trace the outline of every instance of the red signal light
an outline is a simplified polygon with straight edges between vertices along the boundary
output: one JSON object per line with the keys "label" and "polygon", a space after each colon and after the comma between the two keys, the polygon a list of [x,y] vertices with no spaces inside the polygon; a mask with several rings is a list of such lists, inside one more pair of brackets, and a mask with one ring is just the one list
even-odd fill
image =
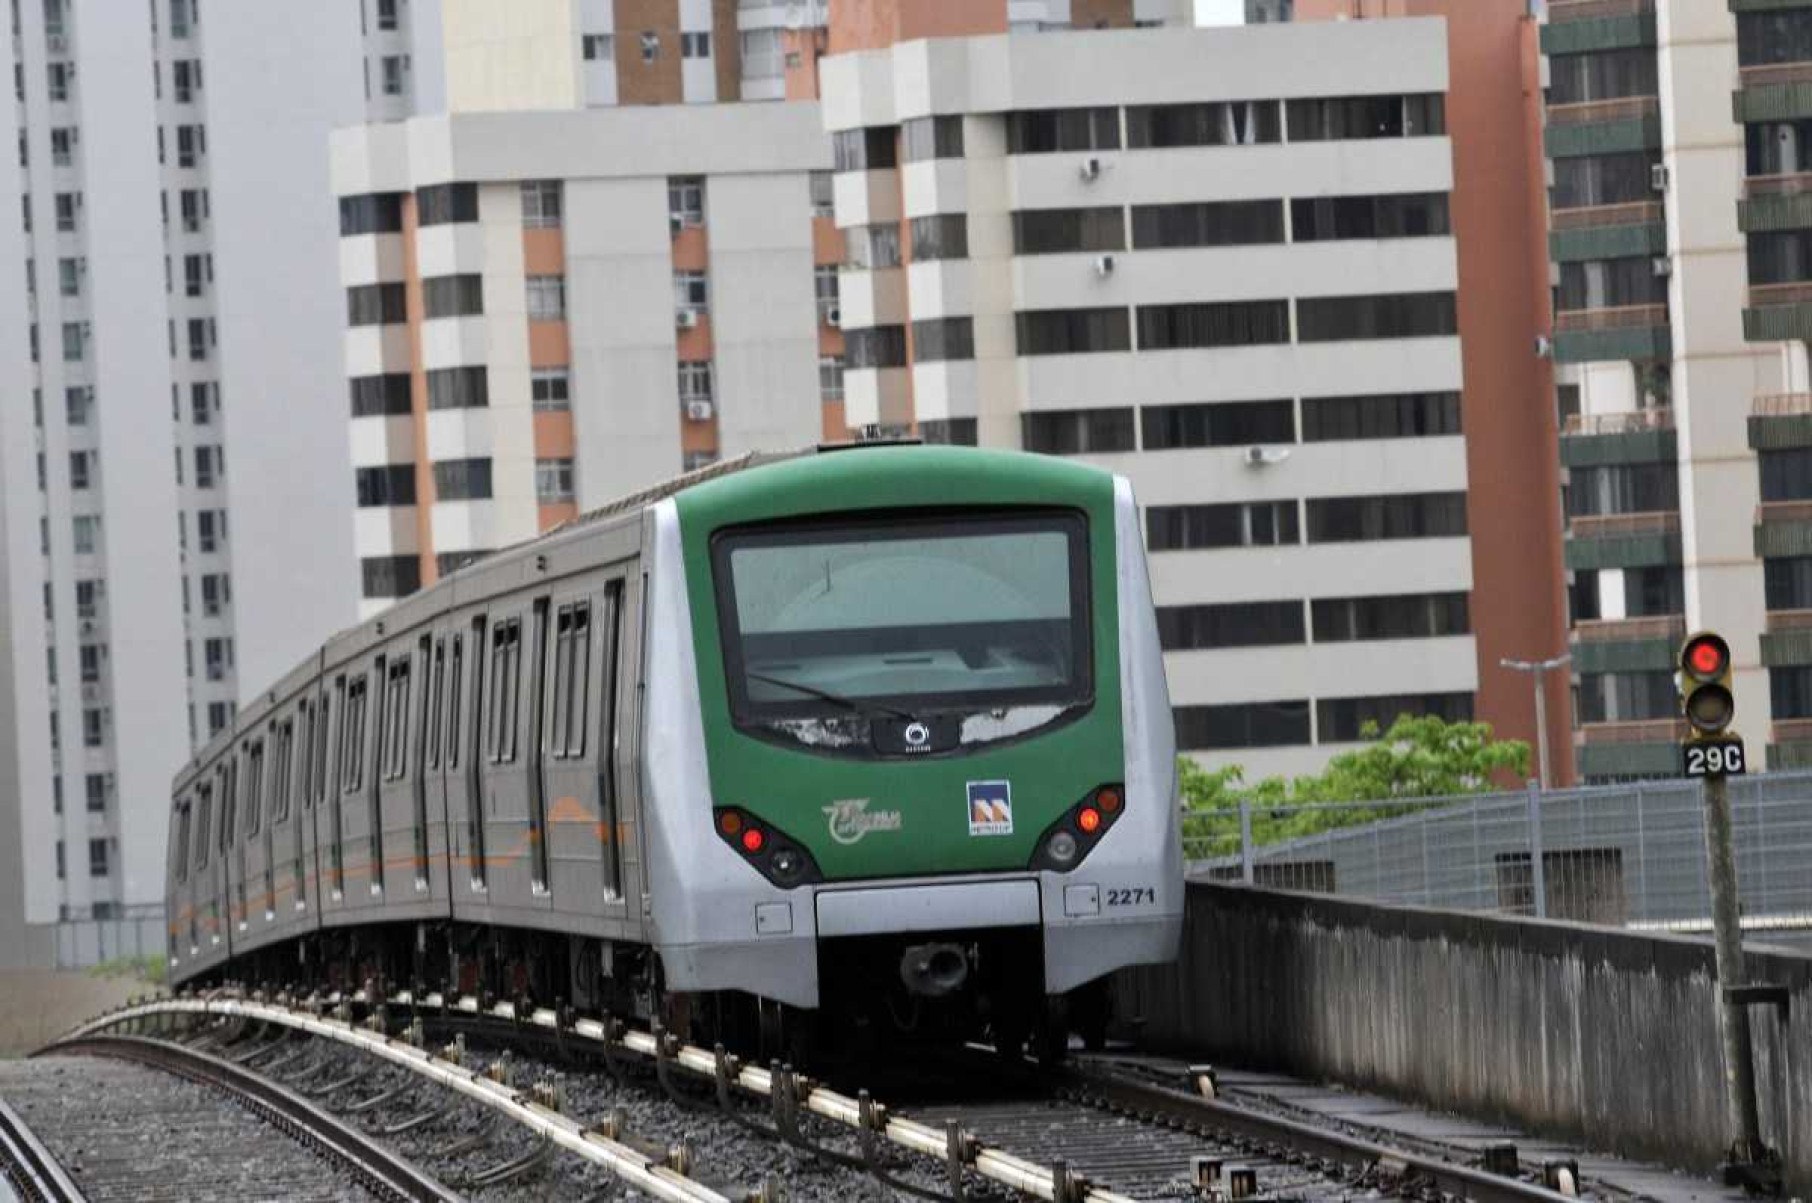
{"label": "red signal light", "polygon": [[765,843],[765,836],[759,828],[749,827],[742,832],[740,842],[744,850],[751,854],[760,852]]}
{"label": "red signal light", "polygon": [[1121,795],[1117,789],[1110,787],[1105,787],[1098,792],[1096,800],[1101,810],[1111,815],[1118,812],[1122,803]]}
{"label": "red signal light", "polygon": [[735,836],[742,828],[742,817],[737,811],[725,811],[719,817],[718,824],[721,832],[726,836]]}
{"label": "red signal light", "polygon": [[1687,650],[1685,658],[1689,671],[1699,678],[1708,679],[1720,676],[1727,663],[1727,653],[1719,641],[1707,638],[1694,642]]}
{"label": "red signal light", "polygon": [[1085,834],[1093,834],[1099,829],[1102,823],[1102,817],[1101,812],[1093,807],[1083,807],[1077,815],[1077,826]]}

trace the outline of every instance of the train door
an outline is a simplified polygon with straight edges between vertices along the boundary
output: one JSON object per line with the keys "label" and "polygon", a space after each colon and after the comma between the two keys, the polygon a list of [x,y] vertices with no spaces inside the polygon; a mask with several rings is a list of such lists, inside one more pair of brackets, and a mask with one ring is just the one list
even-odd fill
{"label": "train door", "polygon": [[489,861],[485,827],[482,768],[484,751],[480,704],[487,682],[484,651],[488,625],[485,615],[474,616],[466,628],[452,631],[448,655],[449,687],[445,777],[450,821],[455,824],[455,839],[464,846],[463,856],[452,860],[466,869],[465,896],[474,898],[480,905],[487,905]]}
{"label": "train door", "polygon": [[337,908],[344,908],[346,888],[346,870],[343,809],[342,798],[346,780],[351,771],[346,762],[350,733],[348,725],[349,683],[347,674],[341,673],[335,680],[330,706],[333,719],[331,727],[332,749],[325,766],[326,770],[322,793],[328,812],[327,846],[328,876],[331,897]]}
{"label": "train door", "polygon": [[452,636],[444,630],[433,636],[428,668],[419,756],[421,787],[417,818],[421,839],[421,871],[425,874],[431,896],[438,900],[450,901],[454,879],[447,796],[448,738],[449,643]]}
{"label": "train door", "polygon": [[534,905],[533,833],[530,828],[531,803],[522,747],[521,707],[524,618],[519,612],[490,618],[483,691],[480,699],[484,737],[479,802],[485,864],[484,881],[492,908],[526,908]]}
{"label": "train door", "polygon": [[527,813],[531,895],[538,899],[550,895],[548,815],[548,797],[544,733],[548,687],[548,670],[550,598],[542,597],[534,601],[532,609],[529,701],[521,718],[527,725]]}

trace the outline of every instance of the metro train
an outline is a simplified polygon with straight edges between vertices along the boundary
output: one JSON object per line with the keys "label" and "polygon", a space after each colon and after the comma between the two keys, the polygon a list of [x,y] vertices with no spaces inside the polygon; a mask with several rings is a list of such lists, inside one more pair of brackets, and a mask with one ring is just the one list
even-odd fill
{"label": "metro train", "polygon": [[887,1031],[1060,1050],[1072,1032],[1098,1040],[1106,1022],[1107,974],[1176,955],[1183,903],[1174,736],[1137,507],[1125,479],[1062,459],[963,448],[863,444],[728,461],[632,497],[472,564],[331,640],[254,701],[174,778],[166,892],[170,981],[180,985],[227,981],[456,990],[664,1020],[696,1038],[786,1040]]}

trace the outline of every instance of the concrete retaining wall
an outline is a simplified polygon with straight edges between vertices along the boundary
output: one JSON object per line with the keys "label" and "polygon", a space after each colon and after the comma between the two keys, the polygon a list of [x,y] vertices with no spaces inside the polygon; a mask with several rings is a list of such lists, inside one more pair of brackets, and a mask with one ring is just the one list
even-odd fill
{"label": "concrete retaining wall", "polygon": [[[1713,953],[1709,942],[1491,914],[1426,910],[1220,884],[1190,883],[1183,955],[1177,965],[1138,971],[1118,982],[1123,1015],[1142,1015],[1150,1043],[1233,1064],[1334,1080],[1567,1139],[1583,1146],[1710,1172],[1719,1164],[1726,1144]],[[1812,957],[1778,951],[1749,953],[1748,977],[1788,985],[1792,999],[1785,1024],[1772,1008],[1752,1010],[1764,1132],[1787,1162],[1789,1183],[1802,1195],[1812,1186]]]}

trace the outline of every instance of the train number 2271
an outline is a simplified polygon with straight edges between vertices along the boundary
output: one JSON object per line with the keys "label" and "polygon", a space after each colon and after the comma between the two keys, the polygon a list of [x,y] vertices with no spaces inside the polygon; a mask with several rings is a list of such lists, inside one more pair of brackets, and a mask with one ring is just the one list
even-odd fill
{"label": "train number 2271", "polygon": [[1134,887],[1132,888],[1111,888],[1107,890],[1107,906],[1112,907],[1130,906],[1144,904],[1155,904],[1156,898],[1155,887]]}

